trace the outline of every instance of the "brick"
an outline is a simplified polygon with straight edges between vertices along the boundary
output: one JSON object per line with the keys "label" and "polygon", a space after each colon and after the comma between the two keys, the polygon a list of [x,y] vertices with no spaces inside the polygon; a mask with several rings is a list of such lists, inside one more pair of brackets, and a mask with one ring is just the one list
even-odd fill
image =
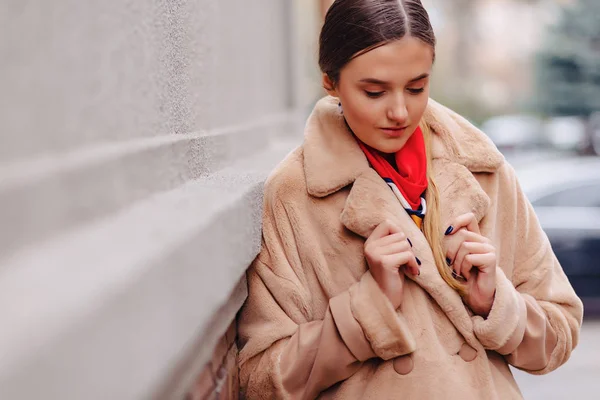
{"label": "brick", "polygon": [[185,400],[231,400],[239,398],[239,377],[237,361],[238,349],[236,343],[237,330],[236,320],[232,321],[224,335],[219,338],[215,347],[210,361],[203,370],[196,381]]}
{"label": "brick", "polygon": [[234,319],[229,327],[226,332],[225,336],[227,344],[228,349],[229,348],[235,343],[237,336],[237,324],[235,319]]}
{"label": "brick", "polygon": [[218,341],[213,353],[211,361],[212,369],[214,376],[218,376],[220,369],[224,361],[228,351],[229,347],[227,344],[226,337],[222,336]]}
{"label": "brick", "polygon": [[213,394],[216,388],[216,384],[212,370],[211,366],[208,364],[200,374],[193,387],[190,391],[186,397],[186,400],[207,400],[211,398],[214,398]]}
{"label": "brick", "polygon": [[238,350],[235,344],[229,349],[221,370],[223,376],[223,380],[219,386],[218,400],[233,400],[239,398],[239,378],[237,360]]}

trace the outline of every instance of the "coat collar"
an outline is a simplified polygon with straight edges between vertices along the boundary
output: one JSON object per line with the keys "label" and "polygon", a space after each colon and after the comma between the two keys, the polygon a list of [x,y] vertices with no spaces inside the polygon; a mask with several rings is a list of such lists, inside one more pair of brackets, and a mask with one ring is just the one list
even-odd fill
{"label": "coat collar", "polygon": [[[385,220],[391,220],[398,224],[414,245],[414,250],[422,261],[421,275],[413,280],[431,295],[469,344],[477,346],[470,317],[458,293],[445,283],[437,270],[432,252],[425,237],[401,206],[388,186],[369,165],[364,155],[337,110],[337,100],[327,96],[318,103],[307,123],[304,146],[304,166],[308,192],[315,197],[324,197],[352,184],[340,218],[343,225],[351,231],[365,238],[369,236],[375,227]],[[461,117],[431,100],[423,117],[434,133],[432,140],[433,171],[440,195],[441,221],[444,227],[457,216],[472,211],[480,221],[490,207],[490,200],[473,175],[474,172],[494,172],[503,164],[503,158],[486,136]]]}
{"label": "coat collar", "polygon": [[[474,334],[471,318],[459,294],[446,283],[438,272],[432,251],[424,235],[408,215],[387,185],[374,170],[370,169],[360,175],[354,183],[350,191],[341,215],[341,222],[347,229],[367,239],[377,225],[386,220],[390,220],[397,224],[412,242],[413,250],[422,262],[420,275],[416,277],[408,276],[426,291],[440,307],[458,331],[472,347],[477,348],[478,342]],[[466,196],[462,193],[460,197],[454,197],[451,201],[459,200],[452,208],[459,214],[465,211],[470,211],[473,204],[482,203],[482,212],[486,209],[489,199],[482,193],[475,191]],[[448,202],[447,191],[440,195],[441,206],[444,207]],[[444,210],[442,217],[442,221],[450,219],[449,213]]]}
{"label": "coat collar", "polygon": [[[304,151],[304,166],[308,192],[314,197],[325,197],[354,182],[359,176],[370,168],[366,158],[348,129],[342,116],[338,111],[338,102],[335,98],[328,96],[318,102],[307,122],[303,147]],[[432,148],[433,159],[445,159],[462,165],[472,172],[493,172],[503,164],[503,158],[487,136],[459,115],[430,99],[423,117],[434,133]]]}

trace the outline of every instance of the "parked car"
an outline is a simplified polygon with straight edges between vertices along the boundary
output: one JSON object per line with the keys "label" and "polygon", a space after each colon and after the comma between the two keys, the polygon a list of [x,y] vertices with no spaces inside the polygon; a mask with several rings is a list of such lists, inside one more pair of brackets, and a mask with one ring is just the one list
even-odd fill
{"label": "parked car", "polygon": [[543,124],[540,119],[534,116],[522,114],[517,114],[513,115],[506,115],[493,117],[484,122],[481,126],[481,130],[488,135],[501,152],[508,152],[524,150],[543,146],[548,144],[543,135]]}
{"label": "parked car", "polygon": [[534,207],[542,227],[548,236],[553,249],[565,272],[578,295],[582,298],[588,314],[600,312],[600,157],[570,157],[565,159],[543,161],[518,168],[517,173],[522,189]]}
{"label": "parked car", "polygon": [[600,155],[600,111],[593,113],[590,119],[590,131],[591,137],[592,147],[596,155]]}
{"label": "parked car", "polygon": [[586,134],[586,122],[581,117],[571,116],[562,116],[560,117],[554,117],[547,120],[544,127],[545,134],[553,147],[559,150],[569,150],[578,152],[582,152],[588,146]]}

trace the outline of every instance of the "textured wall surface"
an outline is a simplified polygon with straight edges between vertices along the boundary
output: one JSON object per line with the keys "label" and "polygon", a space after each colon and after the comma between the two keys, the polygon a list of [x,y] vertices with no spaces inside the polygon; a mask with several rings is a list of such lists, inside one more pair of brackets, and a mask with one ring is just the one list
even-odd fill
{"label": "textured wall surface", "polygon": [[231,324],[246,295],[244,271],[259,250],[262,185],[267,174],[300,139],[298,109],[305,108],[298,93],[293,6],[280,0],[182,0],[28,1],[10,0],[0,3],[0,322],[0,399],[178,399],[201,394],[200,383],[208,364],[214,369],[207,398],[222,392],[225,385],[236,390]]}
{"label": "textured wall surface", "polygon": [[251,2],[240,0],[215,1],[211,0],[122,0],[90,1],[62,0],[52,2],[9,0],[0,5],[2,88],[0,100],[0,118],[4,132],[0,140],[0,157],[6,161],[56,150],[72,149],[106,141],[156,137],[169,133],[187,133],[229,125],[246,123],[262,115],[285,111],[288,95],[286,88],[290,72],[286,57],[287,21],[285,2],[274,0],[255,0]]}

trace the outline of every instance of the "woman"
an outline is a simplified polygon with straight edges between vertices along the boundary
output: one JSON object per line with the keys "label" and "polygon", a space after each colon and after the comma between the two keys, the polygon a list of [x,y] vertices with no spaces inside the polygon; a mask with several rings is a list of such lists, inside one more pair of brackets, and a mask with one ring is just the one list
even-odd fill
{"label": "woman", "polygon": [[429,81],[434,58],[435,40],[428,16],[419,0],[336,0],[329,10],[320,36],[320,62],[324,85],[330,96],[318,102],[307,123],[304,144],[283,161],[266,183],[262,251],[248,271],[249,297],[239,317],[241,387],[247,399],[391,399],[522,399],[508,364],[535,374],[548,373],[564,363],[577,343],[582,319],[582,305],[570,285],[515,178],[513,170],[484,135],[458,115],[429,99]]}

